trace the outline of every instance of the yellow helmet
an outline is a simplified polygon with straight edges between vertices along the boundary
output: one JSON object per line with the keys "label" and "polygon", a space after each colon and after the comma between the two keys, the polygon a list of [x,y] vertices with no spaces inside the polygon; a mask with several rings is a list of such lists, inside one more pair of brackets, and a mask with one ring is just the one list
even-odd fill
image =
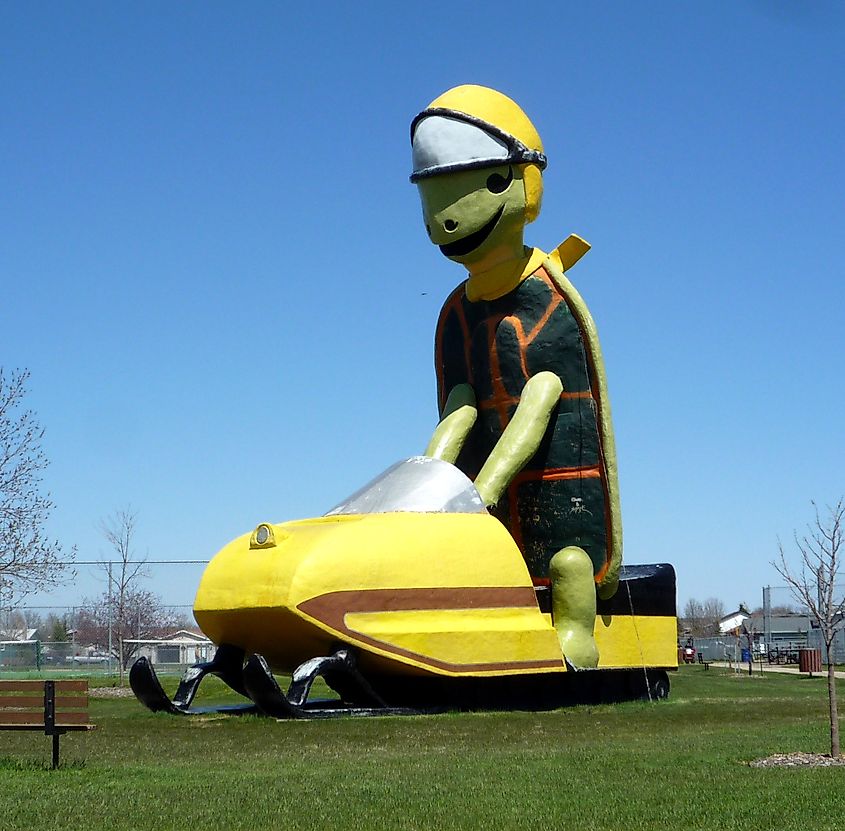
{"label": "yellow helmet", "polygon": [[462,85],[446,91],[413,119],[411,126],[413,161],[412,183],[428,177],[450,172],[509,164],[522,165],[526,200],[526,221],[532,222],[539,213],[542,191],[542,172],[547,163],[540,137],[532,123],[520,107],[511,99],[498,91],[478,85]]}

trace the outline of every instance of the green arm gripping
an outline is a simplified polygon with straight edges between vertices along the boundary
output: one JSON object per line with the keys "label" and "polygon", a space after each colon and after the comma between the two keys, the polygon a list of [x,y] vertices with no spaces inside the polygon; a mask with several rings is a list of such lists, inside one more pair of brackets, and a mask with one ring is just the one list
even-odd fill
{"label": "green arm gripping", "polygon": [[454,464],[477,418],[476,397],[471,385],[464,383],[455,386],[449,393],[441,419],[425,452],[425,456],[441,459]]}
{"label": "green arm gripping", "polygon": [[513,416],[475,480],[475,484],[487,507],[497,503],[513,479],[537,451],[548,426],[553,411],[559,400],[563,387],[560,378],[552,372],[544,371],[531,377],[522,392],[520,401]]}

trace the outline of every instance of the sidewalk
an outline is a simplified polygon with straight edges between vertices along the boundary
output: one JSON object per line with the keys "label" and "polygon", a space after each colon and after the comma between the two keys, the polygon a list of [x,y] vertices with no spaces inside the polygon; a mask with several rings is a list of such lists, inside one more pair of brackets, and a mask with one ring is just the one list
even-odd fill
{"label": "sidewalk", "polygon": [[[764,674],[769,672],[802,675],[808,674],[800,672],[797,666],[793,665],[788,666],[778,665],[771,665],[764,663],[762,667]],[[710,662],[711,666],[726,669],[739,669],[739,672],[747,674],[748,670],[748,663],[731,663],[724,661],[714,661]],[[823,665],[821,671],[812,673],[814,677],[827,677],[827,667]],[[845,671],[836,671],[834,674],[836,679],[845,679]],[[759,662],[754,662],[753,666],[754,670],[754,674],[759,674],[761,666]]]}

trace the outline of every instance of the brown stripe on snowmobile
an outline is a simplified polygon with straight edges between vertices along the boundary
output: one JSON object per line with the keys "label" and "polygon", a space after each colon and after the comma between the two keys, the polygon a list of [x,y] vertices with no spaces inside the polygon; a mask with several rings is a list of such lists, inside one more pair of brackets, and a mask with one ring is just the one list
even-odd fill
{"label": "brown stripe on snowmobile", "polygon": [[514,669],[543,669],[563,666],[559,660],[539,660],[496,663],[454,664],[438,660],[376,639],[347,627],[345,617],[349,613],[441,610],[445,611],[477,609],[537,607],[536,595],[532,587],[466,587],[460,588],[386,589],[358,590],[330,592],[300,603],[296,609],[312,618],[351,638],[390,653],[403,656],[424,664],[451,672],[472,672]]}

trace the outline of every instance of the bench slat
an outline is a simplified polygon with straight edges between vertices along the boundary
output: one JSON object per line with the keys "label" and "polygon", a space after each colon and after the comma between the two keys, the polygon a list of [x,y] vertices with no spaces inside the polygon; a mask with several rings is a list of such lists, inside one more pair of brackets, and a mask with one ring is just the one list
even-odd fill
{"label": "bench slat", "polygon": [[[0,722],[0,730],[7,731],[26,731],[33,732],[38,731],[43,732],[45,728],[43,724],[9,724]],[[96,729],[96,725],[85,723],[87,724],[58,725],[62,733],[72,732],[89,731]]]}
{"label": "bench slat", "polygon": [[44,714],[42,709],[40,714],[28,712],[15,712],[13,711],[0,713],[0,720],[3,724],[26,725],[32,724],[33,725],[44,727]]}
{"label": "bench slat", "polygon": [[8,681],[4,680],[0,682],[0,695],[6,692],[30,692],[34,694],[38,692],[43,692],[44,685],[44,681],[26,681],[22,680],[16,681]]}
{"label": "bench slat", "polygon": [[[43,697],[43,692],[41,696],[0,696],[0,711],[10,708],[18,708],[35,709],[39,710],[43,713],[44,708]],[[87,696],[56,696],[56,706],[66,709],[84,709],[88,707],[89,699]]]}
{"label": "bench slat", "polygon": [[[30,691],[43,693],[44,685],[44,680],[0,680],[0,699],[2,699],[2,694],[7,691],[14,692],[23,692]],[[55,689],[57,693],[67,691],[88,692],[88,681],[83,679],[61,679],[54,681]]]}
{"label": "bench slat", "polygon": [[64,709],[74,709],[81,708],[83,709],[88,707],[89,699],[87,696],[70,696],[56,695],[56,707]]}
{"label": "bench slat", "polygon": [[55,718],[55,722],[57,726],[87,724],[89,720],[89,714],[86,712],[57,712]]}
{"label": "bench slat", "polygon": [[31,710],[40,710],[43,716],[44,709],[43,696],[4,696],[0,697],[0,712],[7,708],[25,708]]}
{"label": "bench slat", "polygon": [[[0,714],[0,726],[5,724],[16,725],[34,725],[44,727],[44,714],[42,709],[39,713],[15,711],[5,711]],[[55,719],[56,726],[88,724],[89,714],[85,712],[71,712],[65,713],[57,712]]]}

